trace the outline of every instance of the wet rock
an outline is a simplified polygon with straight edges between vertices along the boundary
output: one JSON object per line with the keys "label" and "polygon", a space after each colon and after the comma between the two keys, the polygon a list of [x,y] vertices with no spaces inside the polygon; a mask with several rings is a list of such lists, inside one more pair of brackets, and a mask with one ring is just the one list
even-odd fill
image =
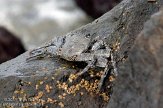
{"label": "wet rock", "polygon": [[6,61],[16,57],[21,54],[25,52],[25,50],[22,43],[14,34],[10,32],[6,29],[4,27],[0,27],[0,63],[2,63]]}
{"label": "wet rock", "polygon": [[[76,108],[76,107],[83,108],[105,108],[107,105],[112,91],[109,87],[111,82],[109,78],[106,79],[105,84],[101,92],[98,91],[97,86],[101,70],[97,68],[97,70],[91,70],[87,73],[81,77],[76,78],[75,73],[80,71],[82,68],[78,66],[76,62],[68,62],[64,60],[57,57],[55,58],[50,58],[34,60],[29,62],[26,61],[26,58],[29,57],[29,51],[16,58],[0,65],[0,84],[1,94],[0,101],[2,106],[2,103],[9,103],[5,99],[11,98],[12,102],[17,102],[25,104],[25,102],[29,102],[32,103],[32,106],[36,105],[40,107],[44,107],[48,106],[52,108],[55,107]],[[124,0],[118,5],[109,12],[93,22],[76,30],[69,33],[69,35],[81,36],[82,35],[92,38],[96,38],[97,37],[105,40],[110,47],[118,49],[114,56],[118,62],[119,57],[124,57],[125,53],[127,57],[135,39],[142,29],[144,22],[148,20],[152,14],[158,11],[161,3],[161,0],[156,3],[149,3],[145,0]],[[16,99],[32,99],[33,101],[22,101]],[[103,37],[109,37],[106,39]],[[120,46],[116,46],[120,44]],[[79,63],[80,65],[83,63]]]}
{"label": "wet rock", "polygon": [[108,108],[162,108],[163,104],[163,73],[163,10],[162,10],[157,13],[153,15],[149,21],[147,21],[142,32],[141,32],[137,38],[135,43],[129,55],[129,57],[125,62],[124,64],[120,64],[119,67],[119,75],[117,79],[116,84],[112,98],[108,105]]}

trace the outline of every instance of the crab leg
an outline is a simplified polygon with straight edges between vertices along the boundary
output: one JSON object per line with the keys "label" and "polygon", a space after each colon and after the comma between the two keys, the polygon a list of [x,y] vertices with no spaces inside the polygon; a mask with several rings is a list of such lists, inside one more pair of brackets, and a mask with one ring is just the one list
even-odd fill
{"label": "crab leg", "polygon": [[108,73],[110,68],[108,67],[110,66],[106,66],[104,70],[103,75],[102,75],[98,85],[99,90],[101,90],[102,86],[104,82],[104,80],[106,77]]}
{"label": "crab leg", "polygon": [[113,74],[114,76],[118,76],[118,73],[115,60],[114,59],[112,52],[111,54],[111,61],[113,68]]}
{"label": "crab leg", "polygon": [[[104,70],[103,76],[102,74],[98,87],[100,89],[101,89],[104,82],[104,80],[106,77],[108,73],[110,68],[109,69],[109,65],[107,65]],[[113,68],[113,75],[116,76],[117,76],[118,72],[117,73],[116,62],[114,60],[113,54],[111,52],[110,57],[111,55],[111,61]]]}
{"label": "crab leg", "polygon": [[96,60],[95,59],[91,61],[90,60],[87,66],[80,72],[78,74],[79,76],[82,75],[88,71],[88,69],[94,66]]}

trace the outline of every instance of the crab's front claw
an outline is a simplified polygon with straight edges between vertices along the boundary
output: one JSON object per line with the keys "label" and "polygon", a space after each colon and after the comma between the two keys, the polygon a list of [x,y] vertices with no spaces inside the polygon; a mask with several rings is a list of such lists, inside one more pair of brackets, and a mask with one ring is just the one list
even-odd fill
{"label": "crab's front claw", "polygon": [[25,60],[27,61],[36,60],[34,59],[43,58],[47,55],[46,53],[47,51],[45,46],[43,47],[42,47],[35,49],[31,51],[30,50],[29,57]]}

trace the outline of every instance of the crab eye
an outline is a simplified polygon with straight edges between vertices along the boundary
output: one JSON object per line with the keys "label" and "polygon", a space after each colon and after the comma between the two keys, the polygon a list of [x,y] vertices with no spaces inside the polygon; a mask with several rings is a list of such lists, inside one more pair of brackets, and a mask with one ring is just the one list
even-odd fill
{"label": "crab eye", "polygon": [[90,36],[90,34],[86,34],[86,36],[84,37],[89,38]]}

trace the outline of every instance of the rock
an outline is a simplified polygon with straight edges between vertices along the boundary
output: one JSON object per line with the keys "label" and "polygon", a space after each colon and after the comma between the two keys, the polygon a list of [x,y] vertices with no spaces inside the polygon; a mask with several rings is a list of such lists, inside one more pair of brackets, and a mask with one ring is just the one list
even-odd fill
{"label": "rock", "polygon": [[[27,52],[16,58],[0,65],[0,96],[1,94],[0,100],[1,106],[8,106],[4,104],[9,102],[14,103],[24,103],[21,105],[31,105],[35,108],[34,103],[39,107],[44,107],[48,106],[51,108],[56,107],[77,108],[75,107],[84,108],[101,108],[106,107],[112,91],[109,87],[112,83],[109,78],[106,79],[105,84],[101,92],[98,91],[97,86],[101,70],[97,68],[97,70],[89,70],[90,76],[88,73],[76,79],[76,77],[74,73],[79,71],[84,67],[80,66],[85,64],[83,63],[79,62],[68,62],[64,60],[57,58],[51,58],[36,60],[29,62],[26,61],[26,59],[29,55],[29,50]],[[144,22],[148,20],[152,14],[158,11],[159,7],[162,3],[162,0],[157,1],[157,3],[149,3],[145,0],[124,0],[114,8],[110,11],[98,19],[91,23],[76,30],[69,33],[71,35],[81,36],[82,35],[89,36],[93,38],[99,36],[101,39],[109,34],[109,38],[104,39],[110,47],[115,48],[120,42],[120,49],[114,54],[114,56],[118,62],[119,57],[127,57],[129,53],[135,39],[142,29]],[[17,108],[19,106],[15,104]],[[21,100],[24,99],[24,101]]]}
{"label": "rock", "polygon": [[101,16],[105,13],[109,11],[110,10],[115,6],[121,1],[123,0],[75,0],[75,1],[79,7],[85,11],[88,15],[94,18],[97,18]]}
{"label": "rock", "polygon": [[163,9],[157,13],[152,16],[150,20],[146,22],[144,28],[137,38],[133,47],[129,55],[129,57],[125,62],[124,64],[120,64],[119,67],[119,75],[116,82],[116,86],[114,88],[114,92],[112,96],[111,100],[108,105],[108,108],[162,108],[163,104],[163,51]]}
{"label": "rock", "polygon": [[11,31],[22,39],[24,44],[27,49],[32,49],[39,46],[49,40],[53,38],[51,37],[62,35],[75,29],[90,22],[91,20],[82,10],[77,7],[73,0],[45,0],[30,0],[26,1],[22,0],[1,0],[0,7],[0,25],[5,27]]}
{"label": "rock", "polygon": [[0,63],[2,63],[6,61],[16,57],[21,54],[25,52],[25,50],[20,40],[21,39],[19,39],[13,34],[3,27],[0,27]]}

